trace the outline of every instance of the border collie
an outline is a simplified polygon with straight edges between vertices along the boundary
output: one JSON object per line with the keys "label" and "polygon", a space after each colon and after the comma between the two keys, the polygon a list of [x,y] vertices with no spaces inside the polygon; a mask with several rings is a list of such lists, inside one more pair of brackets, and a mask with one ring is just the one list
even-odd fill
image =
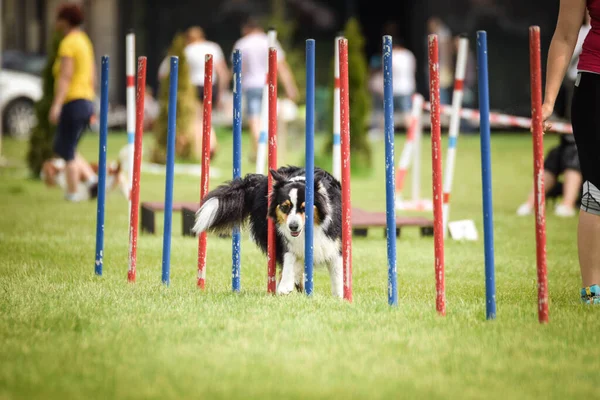
{"label": "border collie", "polygon": [[[221,185],[208,193],[203,200],[197,213],[193,232],[199,234],[204,231],[229,234],[234,226],[240,226],[249,221],[251,237],[258,247],[266,254],[267,246],[268,219],[274,220],[276,230],[276,253],[277,263],[281,270],[280,279],[277,285],[277,294],[288,294],[295,289],[303,292],[305,244],[304,236],[305,220],[305,168],[286,166],[275,170],[269,170],[273,180],[270,208],[268,202],[268,177],[261,174],[249,174]],[[343,284],[341,242],[341,183],[323,169],[315,168],[314,185],[314,237],[313,258],[315,265],[323,264],[327,266],[330,276],[332,295],[339,297],[343,297]]]}

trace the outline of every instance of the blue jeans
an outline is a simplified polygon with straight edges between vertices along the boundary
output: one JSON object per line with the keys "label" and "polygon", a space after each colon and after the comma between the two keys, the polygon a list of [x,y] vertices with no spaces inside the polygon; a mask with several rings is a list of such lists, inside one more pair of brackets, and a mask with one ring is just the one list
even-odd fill
{"label": "blue jeans", "polygon": [[394,112],[399,112],[403,113],[410,112],[412,106],[412,102],[411,95],[394,95],[393,101],[394,105]]}
{"label": "blue jeans", "polygon": [[246,116],[249,118],[255,117],[259,117],[261,112],[263,88],[249,88],[244,90],[246,103]]}

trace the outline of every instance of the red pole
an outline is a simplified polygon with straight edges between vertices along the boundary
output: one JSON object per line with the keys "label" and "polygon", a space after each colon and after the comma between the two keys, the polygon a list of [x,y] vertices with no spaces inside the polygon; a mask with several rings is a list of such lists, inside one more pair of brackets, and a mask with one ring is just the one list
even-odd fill
{"label": "red pole", "polygon": [[540,28],[536,26],[529,27],[530,59],[531,103],[534,158],[534,183],[536,226],[536,245],[538,290],[538,315],[540,323],[548,323],[548,305],[547,269],[546,252],[545,204],[544,175],[543,122],[542,117],[542,95],[540,41]]}
{"label": "red pole", "polygon": [[349,119],[350,115],[349,102],[348,56],[348,42],[346,38],[340,38],[339,43],[340,85],[340,127],[342,162],[342,173],[341,177],[342,195],[342,246],[343,268],[343,295],[346,300],[352,302],[352,236],[351,211],[351,169],[350,146],[350,128]]}
{"label": "red pole", "polygon": [[[268,67],[268,144],[268,161],[269,169],[277,170],[277,72],[277,52],[276,48],[269,48]],[[267,245],[268,273],[268,293],[275,293],[276,289],[276,235],[274,220],[268,219],[268,241]],[[268,182],[269,206],[271,201],[270,197],[273,186],[272,175],[268,172]]]}
{"label": "red pole", "polygon": [[137,76],[136,113],[135,137],[134,148],[134,155],[132,177],[131,203],[130,214],[130,231],[128,281],[135,282],[136,278],[137,241],[138,233],[138,223],[141,170],[142,145],[144,114],[144,106],[146,82],[146,71],[147,57],[138,57]]}
{"label": "red pole", "polygon": [[436,291],[436,310],[441,315],[446,315],[445,303],[444,262],[443,214],[442,203],[443,199],[442,186],[441,132],[440,117],[439,67],[438,52],[438,37],[434,33],[428,36],[429,50],[430,95],[431,110],[430,112],[431,120],[432,162],[433,199],[434,217],[435,267]]}
{"label": "red pole", "polygon": [[[212,126],[211,122],[212,108],[212,88],[213,66],[213,58],[211,54],[207,54],[205,58],[204,95],[202,147],[202,163],[200,193],[200,203],[208,192],[209,184],[210,150],[210,138]],[[198,250],[198,270],[197,285],[200,289],[204,289],[205,285],[206,272],[205,268],[206,264],[207,236],[206,232],[202,232],[199,237]]]}

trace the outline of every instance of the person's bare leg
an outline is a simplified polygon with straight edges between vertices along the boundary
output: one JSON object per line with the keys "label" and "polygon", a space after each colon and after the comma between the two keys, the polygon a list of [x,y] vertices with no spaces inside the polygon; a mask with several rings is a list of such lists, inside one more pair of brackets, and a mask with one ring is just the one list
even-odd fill
{"label": "person's bare leg", "polygon": [[[552,174],[546,170],[544,170],[544,184],[545,192],[547,193],[553,188],[556,183],[556,177]],[[526,201],[520,208],[526,206],[531,209],[533,209],[535,201],[535,193],[533,187],[530,192]]]}
{"label": "person's bare leg", "polygon": [[563,197],[562,204],[566,206],[571,208],[575,208],[581,190],[582,178],[581,173],[575,170],[568,169],[564,171],[563,193]]}
{"label": "person's bare leg", "polygon": [[198,159],[202,159],[202,154],[203,132],[203,103],[200,103],[196,113],[193,126],[194,132],[194,151],[195,155]]}
{"label": "person's bare leg", "polygon": [[67,186],[67,194],[74,196],[77,192],[79,182],[81,177],[80,170],[79,162],[76,158],[66,162],[65,170],[65,174]]}
{"label": "person's bare leg", "polygon": [[257,153],[259,136],[260,134],[260,117],[258,116],[254,116],[250,118],[249,119],[249,126],[252,136],[253,141],[252,139],[253,158],[255,158]]}
{"label": "person's bare leg", "polygon": [[88,162],[78,153],[76,153],[75,160],[77,162],[79,171],[78,170],[79,175],[79,179],[81,179],[86,182],[94,180],[96,178],[96,174]]}
{"label": "person's bare leg", "polygon": [[581,210],[579,214],[578,237],[578,251],[582,281],[583,288],[595,285],[600,285],[600,216]]}

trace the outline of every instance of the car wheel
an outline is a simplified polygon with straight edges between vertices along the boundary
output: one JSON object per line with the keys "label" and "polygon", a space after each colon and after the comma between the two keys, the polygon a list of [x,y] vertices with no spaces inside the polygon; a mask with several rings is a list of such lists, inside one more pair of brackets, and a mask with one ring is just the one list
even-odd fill
{"label": "car wheel", "polygon": [[31,100],[25,99],[17,99],[6,106],[4,113],[4,122],[7,133],[19,140],[25,140],[29,138],[32,130],[36,126],[37,121],[34,104]]}

